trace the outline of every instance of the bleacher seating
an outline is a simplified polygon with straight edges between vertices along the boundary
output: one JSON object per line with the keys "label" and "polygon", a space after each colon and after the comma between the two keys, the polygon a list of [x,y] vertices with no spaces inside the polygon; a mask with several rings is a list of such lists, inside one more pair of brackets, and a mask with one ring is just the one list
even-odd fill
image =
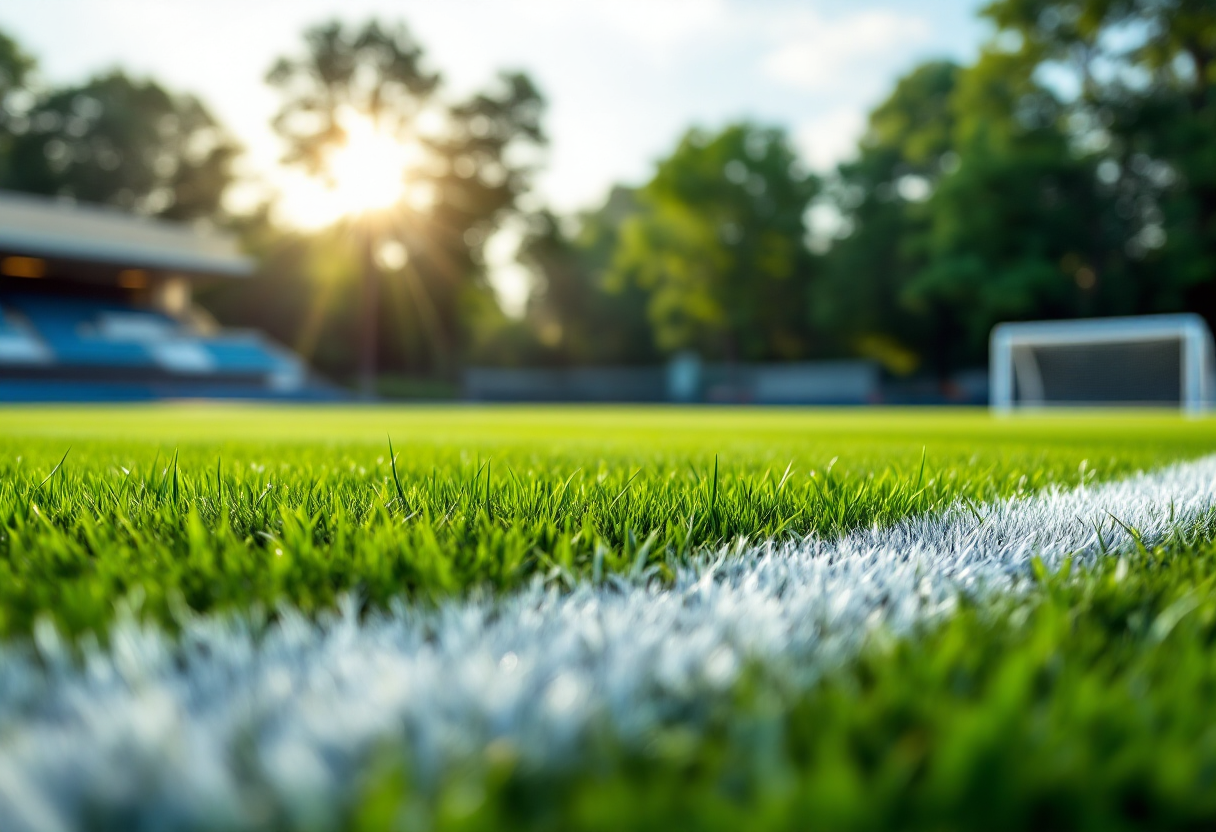
{"label": "bleacher seating", "polygon": [[23,313],[50,350],[57,364],[69,366],[152,367],[154,363],[148,350],[139,342],[111,339],[98,332],[99,319],[105,312],[121,312],[122,308],[115,304],[70,298],[32,296],[16,296],[5,304]]}
{"label": "bleacher seating", "polygon": [[[254,332],[198,333],[165,314],[101,299],[30,294],[0,294],[0,396],[0,400],[30,398],[55,399],[77,395],[121,399],[203,396],[210,397],[282,397],[327,398],[328,389],[311,382],[300,359]],[[40,370],[36,377],[20,371],[35,362]]]}
{"label": "bleacher seating", "polygon": [[223,280],[248,280],[254,278],[256,262],[242,252],[237,237],[221,230],[137,215],[110,207],[0,190],[0,401],[81,401],[212,397],[216,398],[341,399],[342,392],[311,375],[301,359],[257,332],[225,331],[192,301],[196,288]]}
{"label": "bleacher seating", "polygon": [[11,315],[6,315],[2,307],[0,310],[0,366],[5,364],[26,366],[44,364],[52,360],[49,352],[33,332]]}

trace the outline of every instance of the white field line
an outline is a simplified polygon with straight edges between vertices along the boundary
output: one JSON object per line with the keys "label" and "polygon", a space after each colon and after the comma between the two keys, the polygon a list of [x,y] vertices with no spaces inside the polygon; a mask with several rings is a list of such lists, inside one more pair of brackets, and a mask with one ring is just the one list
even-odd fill
{"label": "white field line", "polygon": [[312,829],[326,828],[335,807],[357,787],[359,769],[371,749],[391,741],[411,756],[413,773],[425,780],[498,741],[535,765],[559,765],[577,753],[586,728],[603,725],[627,742],[644,739],[659,722],[691,719],[734,682],[743,662],[758,661],[802,684],[854,654],[879,625],[898,634],[951,612],[960,597],[1018,591],[1036,554],[1052,569],[1073,553],[1088,558],[1133,545],[1112,515],[1154,541],[1178,526],[1197,521],[1215,505],[1216,455],[1112,483],[948,511],[837,539],[771,546],[705,559],[682,571],[669,589],[621,581],[561,594],[535,587],[499,600],[464,601],[425,611],[404,604],[360,623],[349,613],[317,625],[292,615],[262,633],[238,617],[198,619],[176,640],[128,621],[117,626],[109,650],[91,649],[84,663],[72,661],[51,631],[36,634],[41,663],[13,646],[0,653],[0,830],[72,829],[113,809],[123,824],[179,828],[254,825],[271,809]]}

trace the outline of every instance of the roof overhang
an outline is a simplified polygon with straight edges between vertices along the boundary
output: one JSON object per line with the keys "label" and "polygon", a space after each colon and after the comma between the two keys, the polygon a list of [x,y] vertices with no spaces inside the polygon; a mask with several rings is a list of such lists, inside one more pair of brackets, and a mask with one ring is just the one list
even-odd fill
{"label": "roof overhang", "polygon": [[68,260],[178,273],[190,276],[246,277],[254,272],[254,260],[241,254],[232,236],[215,232],[203,232],[189,225],[137,216],[114,209],[10,192],[0,192],[0,251],[39,258]]}

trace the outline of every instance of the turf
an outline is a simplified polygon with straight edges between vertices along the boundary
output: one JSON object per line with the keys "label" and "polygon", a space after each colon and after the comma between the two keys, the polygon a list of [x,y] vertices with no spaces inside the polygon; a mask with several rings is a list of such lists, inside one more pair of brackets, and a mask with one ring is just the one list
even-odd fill
{"label": "turf", "polygon": [[1041,575],[1035,591],[1014,601],[967,608],[915,638],[875,642],[859,657],[810,690],[786,690],[755,666],[695,731],[676,720],[642,749],[623,747],[608,737],[585,764],[541,777],[495,747],[434,790],[425,790],[388,747],[346,821],[349,828],[373,831],[408,817],[437,830],[547,829],[856,830],[1199,830],[1216,825],[1216,718],[1210,704],[1216,688],[1216,550],[1210,525],[1159,547],[1102,563],[1084,573]]}
{"label": "turf", "polygon": [[[283,601],[310,613],[330,608],[350,589],[373,608],[402,597],[422,604],[464,593],[503,593],[537,580],[564,589],[617,572],[648,570],[660,582],[683,560],[730,543],[843,533],[965,503],[1107,479],[1213,451],[1216,423],[1149,414],[1071,414],[999,421],[977,412],[599,408],[313,408],[180,406],[0,410],[0,636],[13,645],[47,618],[69,633],[106,635],[120,601],[171,630],[185,611],[272,609]],[[1040,568],[1026,593],[987,598],[897,637],[878,632],[859,653],[810,686],[791,685],[779,668],[754,663],[727,689],[676,713],[640,747],[604,731],[580,759],[558,770],[530,768],[509,745],[490,743],[437,782],[412,769],[401,745],[389,741],[359,775],[357,792],[329,811],[333,824],[291,805],[259,804],[260,828],[437,829],[1198,829],[1216,825],[1216,563],[1216,525],[1210,517],[1157,545],[1058,572]],[[84,828],[131,828],[140,796],[94,804]],[[261,800],[255,767],[249,770],[249,798]]]}
{"label": "turf", "polygon": [[976,501],[1108,477],[1208,452],[1216,443],[1214,424],[1151,414],[994,420],[979,412],[826,411],[647,408],[305,408],[188,406],[0,410],[0,636],[27,633],[39,617],[48,617],[69,633],[104,633],[118,601],[136,598],[144,615],[171,626],[181,612],[291,605],[308,612],[330,608],[349,590],[374,607],[399,596],[427,601],[473,591],[501,592],[538,579],[562,587],[615,572],[650,570],[662,581],[683,558],[729,543],[836,534],[936,509],[960,499]]}

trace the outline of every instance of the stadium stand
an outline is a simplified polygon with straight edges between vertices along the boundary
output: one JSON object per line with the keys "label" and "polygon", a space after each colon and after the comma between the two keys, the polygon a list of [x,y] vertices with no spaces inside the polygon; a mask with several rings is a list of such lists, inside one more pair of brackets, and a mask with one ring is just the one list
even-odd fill
{"label": "stadium stand", "polygon": [[341,397],[337,390],[312,376],[299,358],[255,331],[226,331],[213,324],[191,303],[192,289],[202,281],[249,278],[252,262],[241,256],[230,238],[178,224],[127,215],[117,211],[25,195],[0,193],[0,401],[138,400],[164,398],[328,399]]}

